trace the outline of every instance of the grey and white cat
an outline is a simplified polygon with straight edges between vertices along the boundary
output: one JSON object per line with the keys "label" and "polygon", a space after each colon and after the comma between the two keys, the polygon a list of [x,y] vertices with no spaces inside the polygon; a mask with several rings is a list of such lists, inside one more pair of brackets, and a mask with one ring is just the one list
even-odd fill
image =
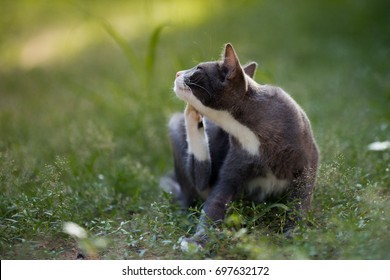
{"label": "grey and white cat", "polygon": [[189,70],[181,71],[176,74],[174,89],[177,96],[187,103],[184,113],[177,113],[170,118],[169,129],[174,159],[174,174],[161,179],[163,187],[174,194],[178,202],[184,207],[188,207],[200,199],[205,201],[200,223],[194,236],[183,242],[206,243],[205,228],[224,219],[229,202],[243,198],[256,202],[263,202],[272,197],[286,196],[288,201],[292,202],[296,210],[304,214],[310,205],[319,161],[319,152],[312,132],[310,123],[304,111],[290,96],[279,87],[258,84],[253,79],[256,68],[256,62],[242,67],[231,44],[226,44],[222,60],[202,63]]}

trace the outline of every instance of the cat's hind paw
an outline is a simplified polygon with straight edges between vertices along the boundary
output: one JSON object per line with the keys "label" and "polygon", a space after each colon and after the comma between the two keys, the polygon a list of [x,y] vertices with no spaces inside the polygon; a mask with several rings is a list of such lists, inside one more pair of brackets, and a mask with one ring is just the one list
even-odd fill
{"label": "cat's hind paw", "polygon": [[193,106],[188,103],[187,104],[184,114],[187,121],[188,122],[195,124],[198,124],[202,122],[202,116]]}

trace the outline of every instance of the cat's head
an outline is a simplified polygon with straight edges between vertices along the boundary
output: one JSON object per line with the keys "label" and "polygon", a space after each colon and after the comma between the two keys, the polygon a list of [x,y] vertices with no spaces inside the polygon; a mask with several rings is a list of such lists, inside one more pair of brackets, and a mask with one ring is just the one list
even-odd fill
{"label": "cat's head", "polygon": [[218,61],[207,62],[201,63],[191,69],[177,72],[175,82],[174,91],[179,98],[189,103],[202,113],[202,108],[206,107],[218,110],[228,110],[237,103],[248,90],[248,82],[255,74],[257,63],[250,63],[242,67],[232,45],[227,43],[222,56],[222,60]]}

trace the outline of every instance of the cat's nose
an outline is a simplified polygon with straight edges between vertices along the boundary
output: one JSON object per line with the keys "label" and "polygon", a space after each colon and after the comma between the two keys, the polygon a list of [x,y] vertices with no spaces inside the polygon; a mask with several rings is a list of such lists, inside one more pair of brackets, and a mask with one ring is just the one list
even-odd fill
{"label": "cat's nose", "polygon": [[184,71],[178,71],[176,74],[176,78],[180,76],[183,72]]}

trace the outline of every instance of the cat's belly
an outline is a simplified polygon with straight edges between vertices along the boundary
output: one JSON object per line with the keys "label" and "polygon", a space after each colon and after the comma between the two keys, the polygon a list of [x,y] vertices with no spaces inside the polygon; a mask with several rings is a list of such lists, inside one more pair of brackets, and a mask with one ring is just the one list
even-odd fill
{"label": "cat's belly", "polygon": [[290,181],[286,179],[279,179],[270,171],[264,176],[258,177],[253,179],[249,182],[245,188],[246,196],[251,200],[258,202],[262,202],[266,199],[271,196],[276,196],[282,194],[286,189],[290,183]]}

